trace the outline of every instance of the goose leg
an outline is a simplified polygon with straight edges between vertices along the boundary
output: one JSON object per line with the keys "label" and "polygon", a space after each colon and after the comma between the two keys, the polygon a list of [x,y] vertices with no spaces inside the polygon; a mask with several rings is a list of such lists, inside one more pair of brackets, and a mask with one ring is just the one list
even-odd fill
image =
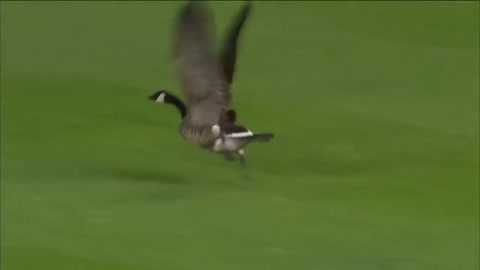
{"label": "goose leg", "polygon": [[243,175],[244,173],[244,178],[245,180],[249,180],[250,178],[250,174],[249,174],[247,166],[245,157],[244,155],[245,153],[243,149],[240,149],[238,152],[241,165],[242,165]]}
{"label": "goose leg", "polygon": [[235,158],[234,154],[230,152],[226,152],[225,154],[224,152],[224,157],[226,161],[234,161],[235,159]]}

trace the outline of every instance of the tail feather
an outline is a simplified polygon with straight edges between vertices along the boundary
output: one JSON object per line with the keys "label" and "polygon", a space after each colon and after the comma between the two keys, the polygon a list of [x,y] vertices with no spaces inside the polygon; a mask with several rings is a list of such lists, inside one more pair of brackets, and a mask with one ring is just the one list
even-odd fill
{"label": "tail feather", "polygon": [[262,142],[269,142],[274,136],[274,134],[272,133],[256,133],[258,134],[253,134],[253,138],[255,141]]}

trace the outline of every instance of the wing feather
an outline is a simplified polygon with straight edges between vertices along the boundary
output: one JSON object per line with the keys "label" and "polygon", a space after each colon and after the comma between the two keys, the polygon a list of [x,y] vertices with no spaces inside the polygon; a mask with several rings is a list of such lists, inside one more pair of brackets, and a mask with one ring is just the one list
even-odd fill
{"label": "wing feather", "polygon": [[231,84],[233,81],[235,70],[237,56],[238,40],[243,27],[245,23],[249,16],[251,9],[251,2],[248,2],[240,11],[235,18],[232,23],[230,27],[225,40],[223,46],[221,53],[221,63],[223,70],[224,75],[228,83]]}
{"label": "wing feather", "polygon": [[213,42],[213,17],[208,7],[201,1],[189,1],[181,10],[177,20],[174,39],[173,58],[174,66],[179,77],[182,89],[191,117],[192,122],[199,125],[206,124],[213,124],[218,123],[222,108],[225,106],[225,100],[222,96],[227,85],[225,80],[220,71],[219,65],[214,53]]}
{"label": "wing feather", "polygon": [[234,123],[236,120],[236,114],[234,110],[230,108],[232,101],[232,92],[231,90],[234,77],[237,59],[239,38],[244,25],[248,18],[252,8],[251,2],[249,1],[244,5],[236,15],[228,29],[220,54],[220,63],[223,75],[229,86],[222,88],[223,92],[222,95],[229,109],[222,110],[221,122]]}

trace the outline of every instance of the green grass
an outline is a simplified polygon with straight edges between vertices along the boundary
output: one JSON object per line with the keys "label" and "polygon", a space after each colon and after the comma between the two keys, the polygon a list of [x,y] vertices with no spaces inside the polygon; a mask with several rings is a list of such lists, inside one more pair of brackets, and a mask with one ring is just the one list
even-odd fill
{"label": "green grass", "polygon": [[[181,92],[168,60],[172,22],[180,3],[168,2],[1,2],[1,270],[30,269],[121,269],[316,270],[473,270],[479,268],[479,141],[479,2],[430,2],[258,2],[242,38],[237,80],[234,90],[241,121],[255,131],[273,131],[278,136],[268,145],[252,145],[247,150],[253,181],[242,181],[240,166],[182,141],[177,131],[179,117],[174,109],[147,102],[146,96],[161,88]],[[213,2],[220,37],[241,2]]]}

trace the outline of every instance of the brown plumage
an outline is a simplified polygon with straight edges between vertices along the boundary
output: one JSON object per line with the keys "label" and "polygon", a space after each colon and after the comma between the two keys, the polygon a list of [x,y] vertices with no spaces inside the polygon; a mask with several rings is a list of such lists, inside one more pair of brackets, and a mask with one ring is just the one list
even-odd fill
{"label": "brown plumage", "polygon": [[214,35],[214,23],[212,13],[204,1],[189,1],[180,11],[176,20],[172,56],[173,65],[178,76],[186,104],[167,91],[159,91],[148,98],[158,102],[174,104],[182,114],[182,122],[180,126],[180,132],[185,139],[203,147],[217,152],[224,153],[226,157],[230,157],[232,153],[240,154],[241,161],[244,165],[243,148],[253,141],[268,141],[273,138],[273,134],[254,134],[245,127],[236,124],[237,113],[232,107],[232,97],[231,90],[235,71],[238,42],[241,30],[249,15],[251,8],[250,1],[245,5],[238,14],[230,27],[218,58],[213,49]]}
{"label": "brown plumage", "polygon": [[192,125],[214,125],[219,123],[222,110],[228,110],[228,103],[225,94],[228,90],[228,83],[224,76],[222,76],[221,69],[213,50],[213,18],[210,10],[203,1],[190,1],[181,11],[177,22],[174,40],[173,55],[173,63],[176,71],[179,77],[188,110],[188,114],[189,120]]}

